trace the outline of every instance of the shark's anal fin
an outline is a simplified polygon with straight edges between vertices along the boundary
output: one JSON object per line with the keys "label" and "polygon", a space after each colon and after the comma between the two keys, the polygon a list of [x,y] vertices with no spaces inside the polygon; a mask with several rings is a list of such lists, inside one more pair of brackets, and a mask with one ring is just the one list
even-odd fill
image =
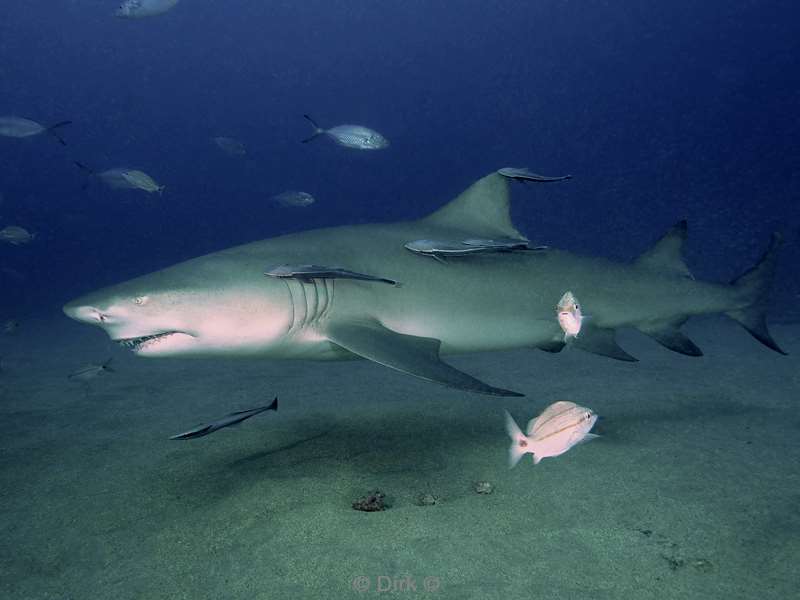
{"label": "shark's anal fin", "polygon": [[629,354],[616,343],[615,334],[615,330],[595,326],[587,322],[582,328],[577,337],[573,338],[570,344],[588,352],[627,362],[636,362],[639,360]]}
{"label": "shark's anal fin", "polygon": [[703,355],[701,349],[697,346],[684,334],[679,329],[685,319],[676,322],[652,324],[641,324],[637,326],[638,330],[652,338],[663,346],[675,352],[690,356],[698,357]]}
{"label": "shark's anal fin", "polygon": [[368,320],[350,320],[339,322],[333,322],[327,325],[325,332],[330,341],[360,356],[405,373],[450,387],[488,395],[505,396],[522,396],[523,394],[490,386],[466,374],[443,362],[439,356],[440,341],[436,339],[400,334],[384,327],[379,322]]}

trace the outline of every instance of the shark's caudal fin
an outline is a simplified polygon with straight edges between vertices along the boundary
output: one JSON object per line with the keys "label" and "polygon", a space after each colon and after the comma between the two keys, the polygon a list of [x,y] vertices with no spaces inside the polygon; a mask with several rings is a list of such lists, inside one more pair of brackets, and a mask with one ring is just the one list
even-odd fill
{"label": "shark's caudal fin", "polygon": [[349,320],[329,324],[326,328],[327,337],[332,342],[357,355],[405,373],[450,387],[483,394],[501,396],[522,396],[523,394],[490,386],[458,370],[442,361],[439,356],[440,341],[436,339],[402,334],[386,328],[376,321],[355,321]]}
{"label": "shark's caudal fin", "polygon": [[511,415],[506,411],[504,411],[505,417],[506,430],[511,438],[511,444],[509,448],[509,468],[514,467],[525,454],[527,446],[527,438],[519,428]]}
{"label": "shark's caudal fin", "polygon": [[772,284],[777,256],[777,252],[781,244],[782,236],[778,233],[774,233],[771,238],[769,247],[755,266],[731,282],[733,286],[738,289],[746,301],[746,307],[724,313],[739,323],[760,342],[777,353],[788,354],[778,346],[769,333],[766,322],[766,311],[769,292]]}
{"label": "shark's caudal fin", "polygon": [[310,142],[314,140],[321,135],[325,133],[325,131],[317,125],[317,124],[308,114],[303,114],[304,118],[308,120],[314,129],[314,133],[309,137],[302,140],[301,139],[301,143],[306,143]]}

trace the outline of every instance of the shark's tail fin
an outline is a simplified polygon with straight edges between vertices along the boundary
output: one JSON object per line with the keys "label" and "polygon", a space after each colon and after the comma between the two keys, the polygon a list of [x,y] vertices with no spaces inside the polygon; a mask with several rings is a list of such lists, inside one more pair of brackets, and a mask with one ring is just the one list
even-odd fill
{"label": "shark's tail fin", "polygon": [[519,428],[511,415],[505,410],[506,429],[512,441],[509,450],[509,468],[514,467],[524,455],[526,451],[528,443],[527,438]]}
{"label": "shark's tail fin", "polygon": [[755,266],[730,283],[739,291],[745,303],[744,307],[724,313],[740,324],[761,343],[778,353],[786,355],[787,353],[778,346],[769,333],[766,322],[766,312],[769,294],[774,274],[778,248],[781,246],[782,236],[778,233],[774,233],[771,238],[769,247]]}
{"label": "shark's tail fin", "polygon": [[310,142],[314,140],[321,135],[326,132],[321,128],[318,125],[308,114],[303,114],[304,118],[307,119],[314,128],[313,134],[309,137],[302,140],[301,139],[301,143],[306,143]]}
{"label": "shark's tail fin", "polygon": [[59,143],[63,145],[67,145],[66,142],[55,130],[61,127],[68,125],[73,122],[69,120],[65,120],[52,125],[46,128],[46,132],[53,136]]}

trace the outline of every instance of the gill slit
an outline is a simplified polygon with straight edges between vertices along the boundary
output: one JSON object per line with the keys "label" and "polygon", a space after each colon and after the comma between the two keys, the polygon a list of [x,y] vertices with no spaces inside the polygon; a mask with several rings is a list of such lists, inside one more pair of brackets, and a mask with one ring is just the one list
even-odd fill
{"label": "gill slit", "polygon": [[312,279],[308,281],[303,281],[296,279],[285,280],[289,293],[292,312],[289,333],[295,334],[314,326],[322,319],[328,315],[332,307],[334,294],[335,280],[331,279]]}

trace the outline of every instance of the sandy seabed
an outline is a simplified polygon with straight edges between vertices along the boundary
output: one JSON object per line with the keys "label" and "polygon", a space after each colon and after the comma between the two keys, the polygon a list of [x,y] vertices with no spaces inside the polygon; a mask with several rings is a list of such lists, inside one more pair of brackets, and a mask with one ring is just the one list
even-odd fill
{"label": "sandy seabed", "polygon": [[[24,322],[16,335],[0,338],[0,597],[11,600],[160,599],[272,599],[401,597],[500,599],[785,599],[795,595],[800,579],[800,325],[775,324],[772,334],[791,356],[770,353],[729,320],[693,320],[686,330],[707,355],[698,359],[674,354],[632,331],[619,336],[622,345],[642,361],[631,365],[571,350],[555,355],[529,350],[448,358],[452,364],[494,385],[525,392],[526,398],[494,398],[451,391],[363,361],[335,363],[139,359],[112,344],[102,333],[55,316]],[[523,423],[560,398],[590,407],[603,417],[596,429],[602,438],[534,466],[528,458],[509,471],[502,408]],[[277,394],[281,408],[201,439],[171,442],[168,437],[226,413],[267,403]],[[85,386],[67,380],[72,369],[113,356],[115,370]],[[392,507],[382,513],[353,511],[350,502],[376,488],[385,492]],[[491,481],[495,492],[482,496],[473,491],[474,481]],[[426,492],[441,500],[435,506],[418,506],[417,497]]]}

